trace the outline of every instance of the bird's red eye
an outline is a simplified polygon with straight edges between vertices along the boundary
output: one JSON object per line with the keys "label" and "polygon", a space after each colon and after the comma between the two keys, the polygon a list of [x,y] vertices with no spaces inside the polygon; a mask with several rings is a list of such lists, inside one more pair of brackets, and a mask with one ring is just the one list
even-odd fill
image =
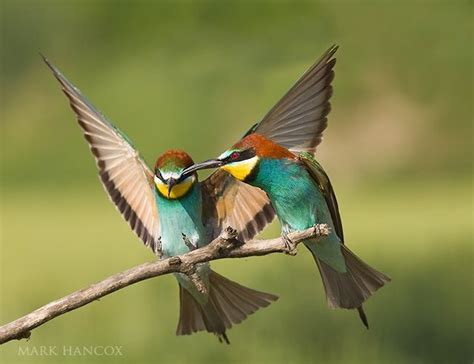
{"label": "bird's red eye", "polygon": [[230,159],[235,160],[240,156],[240,153],[236,152],[234,152],[230,155]]}

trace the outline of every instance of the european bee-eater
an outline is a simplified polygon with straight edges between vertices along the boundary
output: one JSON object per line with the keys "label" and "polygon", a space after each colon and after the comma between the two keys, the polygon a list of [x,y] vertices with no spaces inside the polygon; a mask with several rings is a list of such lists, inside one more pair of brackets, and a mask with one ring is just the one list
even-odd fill
{"label": "european bee-eater", "polygon": [[373,268],[361,260],[345,246],[341,219],[335,194],[328,176],[313,156],[317,146],[322,141],[322,133],[327,125],[327,116],[330,110],[329,100],[332,94],[333,68],[337,59],[332,58],[338,47],[333,46],[312,66],[268,113],[261,122],[253,126],[240,141],[216,159],[207,161],[189,168],[184,173],[194,172],[199,169],[220,167],[239,180],[262,189],[266,192],[279,219],[282,227],[282,235],[287,241],[288,246],[292,245],[285,236],[290,232],[306,229],[318,223],[328,223],[332,232],[326,238],[317,241],[311,238],[303,243],[310,250],[318,266],[323,282],[329,307],[357,309],[364,324],[369,327],[362,305],[375,291],[391,279]]}
{"label": "european bee-eater", "polygon": [[[170,150],[161,155],[157,160],[154,171],[149,169],[129,139],[97,110],[48,60],[44,59],[58,81],[69,101],[97,163],[101,180],[110,198],[138,237],[159,256],[168,257],[178,255],[207,244],[220,234],[223,228],[233,225],[242,240],[249,240],[272,221],[275,215],[268,199],[263,191],[235,180],[225,173],[215,173],[200,184],[196,173],[182,174],[184,169],[194,164],[188,153],[178,150]],[[222,341],[229,343],[226,332],[234,323],[239,323],[252,313],[276,300],[276,296],[245,287],[229,280],[211,270],[209,264],[201,264],[198,268],[198,273],[206,285],[208,293],[201,293],[185,274],[176,273],[180,289],[180,316],[176,335],[184,335],[203,330],[213,333]]]}

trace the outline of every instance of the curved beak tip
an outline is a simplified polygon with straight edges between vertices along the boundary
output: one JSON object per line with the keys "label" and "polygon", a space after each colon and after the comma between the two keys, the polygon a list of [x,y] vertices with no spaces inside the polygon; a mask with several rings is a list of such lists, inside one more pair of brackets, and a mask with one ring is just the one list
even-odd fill
{"label": "curved beak tip", "polygon": [[176,183],[176,180],[172,178],[171,177],[168,181],[167,186],[168,187],[167,190],[168,190],[167,193],[168,198],[170,197],[172,189]]}

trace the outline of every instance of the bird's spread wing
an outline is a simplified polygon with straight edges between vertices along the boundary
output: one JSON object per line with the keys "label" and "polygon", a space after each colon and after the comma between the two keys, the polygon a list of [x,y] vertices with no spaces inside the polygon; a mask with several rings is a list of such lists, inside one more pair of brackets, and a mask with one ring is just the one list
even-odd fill
{"label": "bird's spread wing", "polygon": [[64,92],[68,98],[71,106],[77,117],[85,137],[96,160],[101,180],[111,199],[133,230],[147,246],[151,247],[156,254],[158,249],[157,240],[159,236],[159,219],[153,191],[153,174],[141,158],[128,139],[99,112],[88,101],[46,58],[45,61],[61,85]]}
{"label": "bird's spread wing", "polygon": [[344,242],[343,229],[336,196],[328,176],[322,167],[309,152],[303,152],[299,154],[299,158],[307,168],[308,171],[314,180],[321,192],[322,192],[328,206],[337,236]]}
{"label": "bird's spread wing", "polygon": [[317,147],[321,141],[323,132],[327,126],[327,116],[330,111],[330,105],[329,100],[332,94],[332,88],[331,83],[334,77],[333,68],[337,60],[333,56],[338,46],[333,46],[325,52],[323,56],[311,66],[297,82],[265,116],[262,121],[251,128],[246,135],[255,132],[294,152],[306,151],[314,154]]}
{"label": "bird's spread wing", "polygon": [[[332,94],[332,88],[331,83],[334,77],[333,69],[336,60],[333,56],[338,46],[333,46],[311,67],[267,114],[260,123],[255,124],[243,137],[255,132],[296,153],[305,151],[314,154],[317,146],[322,141],[322,133],[327,125],[327,116],[330,110],[329,100]],[[228,225],[238,230],[240,240],[246,241],[252,238],[274,219],[275,213],[270,201],[264,191],[235,179],[224,171],[218,170],[202,183],[204,203],[204,212],[215,238]],[[334,202],[331,212],[336,211],[338,216],[333,220],[340,222],[335,197],[331,187],[328,197],[332,194]],[[342,224],[340,230],[342,235]]]}
{"label": "bird's spread wing", "polygon": [[242,241],[247,241],[251,239],[271,222],[276,215],[270,201],[264,191],[258,188],[239,181],[223,170],[218,170],[205,180],[201,184],[203,198],[203,208],[204,220],[212,233],[212,239],[216,238],[225,228],[229,226],[237,230],[238,234],[238,238]]}

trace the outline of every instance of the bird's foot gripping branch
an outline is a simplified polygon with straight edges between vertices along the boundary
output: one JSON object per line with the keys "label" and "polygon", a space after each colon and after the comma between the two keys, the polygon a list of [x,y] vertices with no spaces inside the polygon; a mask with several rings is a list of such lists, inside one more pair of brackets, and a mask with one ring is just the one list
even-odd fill
{"label": "bird's foot gripping branch", "polygon": [[[158,276],[173,273],[182,273],[188,275],[199,290],[204,293],[207,288],[196,273],[197,264],[225,258],[240,258],[286,252],[287,248],[284,239],[280,238],[264,240],[254,240],[244,243],[238,240],[236,231],[229,226],[221,235],[206,246],[182,255],[140,265],[114,275],[45,305],[26,315],[0,327],[0,344],[16,339],[22,339],[29,338],[32,330],[59,316],[88,304],[114,292],[138,282]],[[295,246],[306,239],[322,237],[329,235],[329,227],[325,224],[319,224],[306,230],[291,233],[287,236]]]}

